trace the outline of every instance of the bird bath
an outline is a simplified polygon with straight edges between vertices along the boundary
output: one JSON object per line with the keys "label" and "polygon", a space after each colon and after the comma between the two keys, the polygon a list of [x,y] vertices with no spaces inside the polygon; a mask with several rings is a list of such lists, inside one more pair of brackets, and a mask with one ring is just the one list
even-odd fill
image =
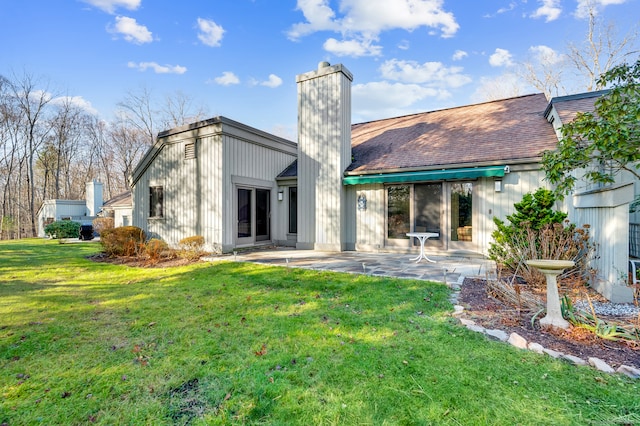
{"label": "bird bath", "polygon": [[540,320],[541,326],[545,327],[550,326],[565,329],[569,329],[569,324],[562,316],[560,303],[557,286],[557,277],[564,269],[573,267],[576,264],[572,261],[562,260],[535,259],[526,261],[528,265],[537,269],[546,276],[547,290],[547,312],[545,317]]}

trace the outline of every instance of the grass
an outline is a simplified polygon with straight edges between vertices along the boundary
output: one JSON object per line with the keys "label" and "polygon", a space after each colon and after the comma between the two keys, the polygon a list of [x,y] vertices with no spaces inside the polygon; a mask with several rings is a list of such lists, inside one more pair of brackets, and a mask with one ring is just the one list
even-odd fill
{"label": "grass", "polygon": [[408,424],[481,425],[541,425],[640,424],[639,384],[621,375],[609,375],[493,342],[458,325],[450,316],[449,290],[440,284],[263,266],[235,262],[203,263],[167,269],[146,269],[92,262],[85,257],[101,250],[97,243],[67,244],[38,240],[0,242],[0,425],[102,424],[106,425],[217,424],[385,425]]}

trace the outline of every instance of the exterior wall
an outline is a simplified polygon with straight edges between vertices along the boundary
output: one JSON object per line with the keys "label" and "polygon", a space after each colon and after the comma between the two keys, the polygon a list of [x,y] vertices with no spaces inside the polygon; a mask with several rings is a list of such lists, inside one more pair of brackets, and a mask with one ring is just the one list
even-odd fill
{"label": "exterior wall", "polygon": [[299,207],[298,222],[298,248],[337,251],[346,250],[346,190],[342,184],[343,173],[351,162],[351,82],[354,76],[342,65],[331,66],[324,62],[319,65],[318,70],[297,76],[298,92],[298,109],[299,113],[298,132],[299,149],[298,160]]}
{"label": "exterior wall", "polygon": [[115,207],[113,208],[114,218],[114,227],[130,226],[132,223],[132,208],[127,208]]}
{"label": "exterior wall", "polygon": [[[475,252],[487,256],[491,235],[495,228],[493,221],[494,216],[506,221],[506,216],[515,212],[514,203],[521,201],[523,195],[529,192],[534,192],[540,187],[548,187],[543,180],[544,173],[533,165],[510,166],[511,172],[500,179],[502,187],[500,192],[495,192],[495,182],[493,178],[483,178],[473,181],[474,186],[473,191],[473,244],[458,244],[459,247],[465,247],[465,251]],[[390,250],[394,248],[385,246],[386,221],[386,187],[382,184],[368,184],[366,185],[355,185],[348,188],[351,200],[346,204],[356,206],[358,196],[363,195],[367,201],[366,210],[358,210],[354,207],[352,217],[356,219],[348,222],[350,227],[354,222],[355,236],[355,249],[359,251],[369,251]],[[442,188],[445,192],[443,199],[442,226],[448,222],[449,215],[448,194],[448,187],[445,183]],[[453,245],[444,240],[438,249],[455,251]],[[443,237],[448,237],[447,229],[442,229]],[[431,244],[431,249],[436,248]],[[407,247],[402,250],[411,249]]]}
{"label": "exterior wall", "polygon": [[633,303],[633,290],[627,286],[628,276],[629,218],[629,204],[633,198],[634,192],[633,183],[623,185],[574,195],[573,202],[575,209],[575,215],[571,220],[579,224],[589,224],[591,236],[597,248],[597,257],[591,261],[591,266],[598,272],[591,285],[608,299],[615,303]]}
{"label": "exterior wall", "polygon": [[[133,212],[133,225],[144,229],[150,236],[161,238],[171,245],[175,245],[183,238],[201,234],[205,239],[206,249],[210,251],[228,251],[235,247],[235,189],[238,184],[253,186],[267,187],[272,190],[272,206],[277,207],[275,176],[296,158],[296,144],[224,118],[220,117],[206,122],[202,125],[176,129],[161,137],[135,170],[132,188]],[[149,218],[150,186],[163,186],[163,218]],[[189,143],[195,143],[196,158],[185,159],[185,146]],[[274,211],[272,216],[279,213]]]}
{"label": "exterior wall", "polygon": [[[270,190],[271,222],[271,240],[286,240],[286,229],[277,218],[288,215],[284,205],[277,200],[278,186],[274,178],[287,167],[296,157],[296,147],[285,150],[249,142],[238,134],[224,136],[223,149],[223,162],[226,166],[223,175],[223,218],[236,218],[237,202],[236,196],[238,186],[243,186]],[[235,221],[224,221],[230,225],[223,228],[223,251],[227,251],[234,247],[237,230]]]}
{"label": "exterior wall", "polygon": [[[502,190],[496,193],[494,179],[483,179],[479,181],[477,196],[474,201],[478,207],[478,229],[474,237],[478,243],[478,251],[484,255],[488,255],[488,250],[491,240],[491,235],[496,228],[492,218],[496,217],[504,221],[507,215],[513,214],[515,210],[514,204],[521,201],[525,194],[534,192],[540,188],[552,189],[550,185],[544,180],[545,174],[536,164],[510,166],[510,173],[506,173],[501,179]],[[563,210],[562,203],[557,203],[557,209]]]}

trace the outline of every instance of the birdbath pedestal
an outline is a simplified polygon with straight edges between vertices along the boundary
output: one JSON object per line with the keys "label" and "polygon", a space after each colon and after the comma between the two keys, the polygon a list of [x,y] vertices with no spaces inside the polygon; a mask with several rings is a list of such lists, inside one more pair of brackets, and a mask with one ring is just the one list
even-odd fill
{"label": "birdbath pedestal", "polygon": [[555,327],[565,329],[569,329],[569,323],[562,316],[561,308],[557,286],[557,277],[564,269],[573,267],[576,264],[572,261],[562,260],[535,259],[526,261],[528,265],[537,269],[546,276],[547,288],[547,312],[545,317],[540,320],[541,327]]}

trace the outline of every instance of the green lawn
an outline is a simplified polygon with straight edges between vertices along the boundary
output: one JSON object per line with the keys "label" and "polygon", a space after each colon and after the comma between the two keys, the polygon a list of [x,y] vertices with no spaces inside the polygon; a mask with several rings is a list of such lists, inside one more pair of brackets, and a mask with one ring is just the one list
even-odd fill
{"label": "green lawn", "polygon": [[467,330],[452,319],[447,287],[433,283],[291,269],[230,262],[203,263],[169,269],[146,269],[92,262],[85,257],[101,250],[97,243],[69,244],[38,240],[0,243],[0,425],[64,424],[145,425],[178,424],[237,424],[364,425],[368,424],[539,425],[640,424],[640,384],[620,375],[610,375],[516,349]]}

